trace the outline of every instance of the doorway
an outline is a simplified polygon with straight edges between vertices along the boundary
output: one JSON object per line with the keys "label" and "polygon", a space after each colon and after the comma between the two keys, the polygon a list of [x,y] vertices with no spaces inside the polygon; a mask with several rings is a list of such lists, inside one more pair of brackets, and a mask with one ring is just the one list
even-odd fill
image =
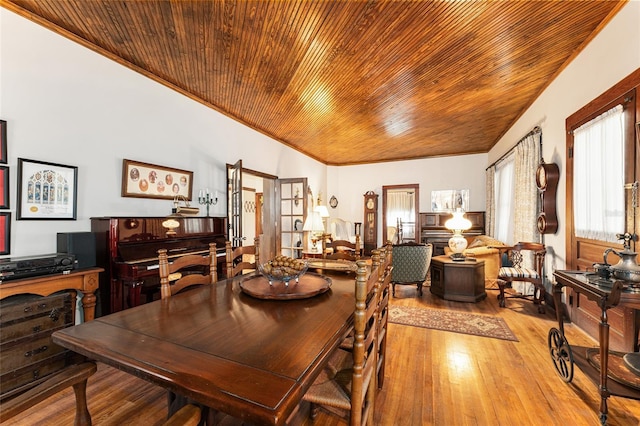
{"label": "doorway", "polygon": [[402,185],[391,185],[382,187],[383,194],[382,227],[383,242],[390,241],[394,244],[406,243],[411,241],[418,243],[420,240],[418,220],[419,204],[419,184],[404,184]]}
{"label": "doorway", "polygon": [[260,245],[259,250],[261,259],[270,259],[276,256],[277,236],[275,227],[269,225],[275,223],[276,201],[276,183],[277,177],[242,167],[242,159],[233,165],[227,164],[228,203],[227,207],[228,225],[228,234],[227,239],[231,242],[233,247],[244,245],[253,245],[253,241],[256,236],[260,236]]}

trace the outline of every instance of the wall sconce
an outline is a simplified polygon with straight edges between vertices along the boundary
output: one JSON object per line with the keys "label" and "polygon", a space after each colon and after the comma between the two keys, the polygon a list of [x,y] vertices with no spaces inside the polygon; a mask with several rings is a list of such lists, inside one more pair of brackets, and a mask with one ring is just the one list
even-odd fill
{"label": "wall sconce", "polygon": [[209,217],[209,210],[211,205],[216,205],[218,201],[218,193],[216,190],[215,197],[211,197],[210,194],[208,187],[206,190],[200,190],[198,200],[200,205],[206,205],[206,216]]}

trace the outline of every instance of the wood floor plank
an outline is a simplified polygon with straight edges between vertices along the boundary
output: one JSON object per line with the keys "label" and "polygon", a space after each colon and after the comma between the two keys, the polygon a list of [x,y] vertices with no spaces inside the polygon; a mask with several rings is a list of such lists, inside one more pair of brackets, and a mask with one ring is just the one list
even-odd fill
{"label": "wood floor plank", "polygon": [[[389,325],[385,384],[376,401],[375,424],[383,426],[476,425],[508,426],[517,425],[562,425],[589,426],[598,424],[599,397],[596,386],[577,367],[572,383],[566,384],[556,374],[548,352],[547,335],[549,329],[557,326],[553,311],[540,315],[531,302],[509,299],[505,308],[498,307],[495,291],[489,289],[487,299],[478,303],[449,302],[433,296],[427,286],[422,297],[416,296],[415,286],[396,286],[396,297],[389,301],[393,305],[446,309],[485,315],[494,315],[503,318],[520,341],[516,342],[394,324]],[[94,426],[137,425],[160,425],[165,419],[166,397],[164,389],[99,363],[98,372],[88,380],[88,403]],[[1,426],[72,425],[76,404],[70,388],[51,397],[19,416],[4,422]],[[640,424],[640,401],[611,396],[609,400],[609,426],[636,426]],[[574,345],[595,346],[596,341],[571,324],[566,324],[565,334],[569,342]],[[331,426],[348,424],[321,411],[314,425]],[[223,425],[235,425],[233,419],[225,419]],[[307,419],[302,426],[312,425]]]}

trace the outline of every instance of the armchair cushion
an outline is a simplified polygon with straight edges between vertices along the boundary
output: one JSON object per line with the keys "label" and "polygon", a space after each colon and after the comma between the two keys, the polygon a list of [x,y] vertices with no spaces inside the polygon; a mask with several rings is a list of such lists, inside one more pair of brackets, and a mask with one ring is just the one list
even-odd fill
{"label": "armchair cushion", "polygon": [[486,235],[480,235],[475,237],[473,241],[468,245],[467,249],[470,249],[478,247],[500,246],[504,246],[506,245],[502,242]]}

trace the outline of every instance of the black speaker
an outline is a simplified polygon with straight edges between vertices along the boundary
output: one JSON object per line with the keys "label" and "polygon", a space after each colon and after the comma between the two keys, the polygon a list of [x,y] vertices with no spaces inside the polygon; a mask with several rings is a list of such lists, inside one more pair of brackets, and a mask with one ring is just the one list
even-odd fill
{"label": "black speaker", "polygon": [[73,232],[69,233],[57,233],[57,253],[63,253],[74,254],[77,261],[78,268],[82,269],[96,266],[96,243],[94,234],[91,232]]}

